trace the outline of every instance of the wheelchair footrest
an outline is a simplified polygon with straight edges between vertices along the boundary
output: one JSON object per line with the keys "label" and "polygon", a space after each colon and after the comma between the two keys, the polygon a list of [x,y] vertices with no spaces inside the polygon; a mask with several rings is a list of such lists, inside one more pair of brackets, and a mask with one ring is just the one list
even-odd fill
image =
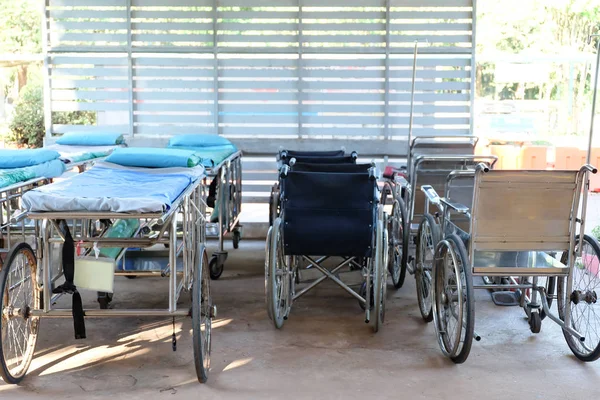
{"label": "wheelchair footrest", "polygon": [[510,291],[497,291],[491,293],[492,301],[498,306],[516,306],[520,304],[520,295],[518,292]]}

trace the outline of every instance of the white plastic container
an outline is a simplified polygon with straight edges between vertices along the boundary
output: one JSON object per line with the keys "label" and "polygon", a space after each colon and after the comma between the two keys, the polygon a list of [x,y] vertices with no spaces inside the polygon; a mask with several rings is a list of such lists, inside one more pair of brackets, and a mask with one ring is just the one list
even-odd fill
{"label": "white plastic container", "polygon": [[79,288],[93,290],[93,291],[113,293],[114,287],[114,277],[115,263],[114,259],[102,257],[96,258],[92,256],[85,256],[83,257],[76,257],[75,262],[74,284]]}

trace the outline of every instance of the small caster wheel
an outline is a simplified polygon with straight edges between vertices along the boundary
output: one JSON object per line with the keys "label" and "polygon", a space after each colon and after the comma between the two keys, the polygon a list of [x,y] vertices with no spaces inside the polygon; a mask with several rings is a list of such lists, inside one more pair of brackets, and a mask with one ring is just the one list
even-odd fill
{"label": "small caster wheel", "polygon": [[539,312],[533,311],[532,311],[528,319],[529,324],[531,332],[536,334],[540,332],[541,330],[542,320]]}
{"label": "small caster wheel", "polygon": [[110,305],[110,303],[113,299],[113,295],[110,293],[98,293],[98,297],[97,300],[101,309],[109,309]]}
{"label": "small caster wheel", "polygon": [[212,280],[216,280],[220,277],[223,272],[224,268],[224,264],[218,262],[218,258],[216,257],[212,257],[209,264],[210,277]]}
{"label": "small caster wheel", "polygon": [[234,249],[238,249],[239,247],[239,243],[241,239],[241,234],[240,232],[236,230],[237,231],[233,231],[233,238],[232,236],[233,247]]}
{"label": "small caster wheel", "polygon": [[[366,282],[362,282],[359,293],[361,297],[366,298]],[[371,288],[370,305],[370,310],[372,310],[374,305],[374,293],[372,289]],[[362,310],[365,311],[365,304],[359,301],[359,305]]]}
{"label": "small caster wheel", "polygon": [[135,275],[126,275],[124,276],[128,279],[135,279],[138,277]]}

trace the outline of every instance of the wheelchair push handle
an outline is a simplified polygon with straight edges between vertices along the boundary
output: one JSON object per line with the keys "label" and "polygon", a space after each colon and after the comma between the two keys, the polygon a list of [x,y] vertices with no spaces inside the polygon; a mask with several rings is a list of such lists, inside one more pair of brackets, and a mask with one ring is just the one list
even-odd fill
{"label": "wheelchair push handle", "polygon": [[281,179],[285,179],[288,175],[290,168],[288,165],[283,165],[280,171],[279,175]]}
{"label": "wheelchair push handle", "polygon": [[598,170],[597,169],[597,168],[589,164],[586,164],[581,167],[581,171],[591,172],[592,174],[596,174]]}

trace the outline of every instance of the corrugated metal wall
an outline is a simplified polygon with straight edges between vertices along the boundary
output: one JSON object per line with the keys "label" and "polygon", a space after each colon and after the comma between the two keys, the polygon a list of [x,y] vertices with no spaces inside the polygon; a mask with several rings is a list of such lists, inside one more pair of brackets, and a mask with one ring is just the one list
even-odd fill
{"label": "corrugated metal wall", "polygon": [[[470,133],[473,90],[471,76],[474,52],[474,6],[472,0],[234,0],[46,0],[45,46],[47,71],[46,114],[48,135],[73,130],[74,126],[54,125],[50,122],[51,111],[93,110],[98,112],[99,126],[87,128],[117,131],[139,138],[198,132],[220,133],[233,140],[248,154],[272,154],[281,146],[309,149],[345,146],[370,155],[404,155],[406,151],[414,41],[420,41],[417,74],[413,134],[460,135]],[[257,196],[244,196],[249,202],[264,199],[262,192],[272,178],[259,180],[261,172],[272,171],[272,165],[258,158],[247,161],[245,179],[255,176]]]}

